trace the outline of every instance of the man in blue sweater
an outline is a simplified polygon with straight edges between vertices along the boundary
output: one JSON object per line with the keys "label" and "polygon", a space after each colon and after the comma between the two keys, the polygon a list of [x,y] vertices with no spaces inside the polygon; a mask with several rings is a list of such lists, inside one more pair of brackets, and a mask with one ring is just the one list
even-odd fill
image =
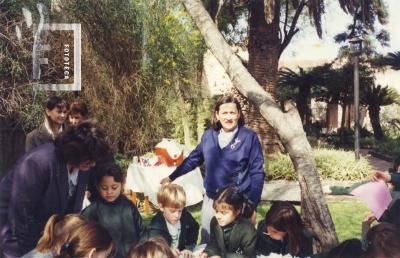
{"label": "man in blue sweater", "polygon": [[[213,128],[206,130],[200,143],[171,175],[161,181],[161,184],[168,183],[196,168],[204,163],[205,169],[204,186],[206,190],[206,194],[204,197],[201,216],[202,216],[202,243],[207,243],[209,234],[210,222],[215,213],[212,206],[213,202],[218,190],[231,186],[237,186],[248,198],[254,209],[256,208],[260,200],[265,177],[264,170],[264,160],[261,145],[255,132],[249,129],[244,127],[244,119],[239,102],[233,96],[225,96],[218,100],[215,107],[213,115]],[[253,216],[255,220],[255,210]]]}

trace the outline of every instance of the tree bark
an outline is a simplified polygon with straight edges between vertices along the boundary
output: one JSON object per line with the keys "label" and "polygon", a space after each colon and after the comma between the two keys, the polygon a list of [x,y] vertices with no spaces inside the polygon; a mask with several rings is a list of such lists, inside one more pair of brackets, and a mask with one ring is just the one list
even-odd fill
{"label": "tree bark", "polygon": [[[271,23],[267,24],[264,12],[264,5],[263,1],[254,1],[250,4],[249,15],[249,41],[248,45],[249,59],[247,68],[249,72],[255,79],[266,91],[270,93],[274,100],[276,97],[277,75],[280,52],[279,27],[280,11],[280,6],[279,1],[273,5],[273,13]],[[256,131],[260,138],[265,156],[273,156],[280,151],[279,144],[279,140],[273,127],[268,124],[266,120],[261,117],[259,110],[250,103],[244,104],[244,112],[247,116],[248,126]]]}
{"label": "tree bark", "polygon": [[382,128],[380,124],[380,107],[379,105],[373,106],[375,105],[370,105],[368,108],[371,123],[374,133],[374,135],[375,139],[380,140],[384,138],[384,134]]}
{"label": "tree bark", "polygon": [[211,18],[199,0],[182,0],[185,7],[200,31],[208,47],[224,68],[239,92],[249,99],[260,112],[270,125],[275,129],[287,150],[296,170],[301,190],[301,194],[302,214],[307,223],[320,239],[323,250],[327,250],[338,243],[334,225],[323,194],[320,180],[317,173],[315,161],[313,157],[312,149],[306,138],[297,110],[291,102],[288,102],[285,109],[286,113],[282,111],[270,94],[263,89],[258,82],[254,79],[243,65],[240,60],[233,52],[213,22]]}

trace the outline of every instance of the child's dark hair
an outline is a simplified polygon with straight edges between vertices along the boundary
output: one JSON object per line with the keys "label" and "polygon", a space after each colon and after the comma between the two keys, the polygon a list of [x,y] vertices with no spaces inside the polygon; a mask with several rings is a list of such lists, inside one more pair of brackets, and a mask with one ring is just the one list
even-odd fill
{"label": "child's dark hair", "polygon": [[70,115],[75,114],[79,114],[83,117],[86,118],[88,115],[88,109],[85,103],[78,101],[73,101],[75,102],[71,103],[69,113]]}
{"label": "child's dark hair", "polygon": [[105,164],[98,167],[98,171],[96,175],[95,180],[96,185],[98,185],[101,181],[104,176],[109,176],[113,177],[115,182],[123,183],[124,182],[124,178],[122,170],[117,164],[113,163],[105,163]]}
{"label": "child's dark hair", "polygon": [[337,246],[331,249],[324,257],[329,258],[360,258],[363,252],[362,248],[362,244],[360,240],[358,239],[348,239],[341,243]]}
{"label": "child's dark hair", "polygon": [[367,248],[363,257],[364,258],[373,258],[377,257],[388,258],[398,258],[400,253],[400,227],[396,225],[389,223],[383,222],[371,228],[368,232],[366,238],[367,244]]}
{"label": "child's dark hair", "polygon": [[44,108],[46,108],[49,110],[54,110],[52,109],[57,108],[64,109],[62,108],[69,109],[69,105],[68,104],[65,100],[60,97],[56,96],[51,96],[53,97],[49,97],[44,106]]}
{"label": "child's dark hair", "polygon": [[291,255],[297,255],[300,250],[300,246],[308,241],[303,234],[304,227],[303,222],[300,215],[295,208],[290,202],[284,201],[277,201],[272,204],[269,210],[265,216],[265,223],[267,226],[271,226],[275,229],[282,232],[286,232],[289,242],[289,251]]}
{"label": "child's dark hair", "polygon": [[249,201],[246,195],[241,192],[238,187],[232,186],[223,189],[217,192],[217,195],[214,201],[213,207],[216,211],[217,208],[228,209],[232,209],[235,211],[240,211],[239,215],[245,218],[250,218],[254,210]]}

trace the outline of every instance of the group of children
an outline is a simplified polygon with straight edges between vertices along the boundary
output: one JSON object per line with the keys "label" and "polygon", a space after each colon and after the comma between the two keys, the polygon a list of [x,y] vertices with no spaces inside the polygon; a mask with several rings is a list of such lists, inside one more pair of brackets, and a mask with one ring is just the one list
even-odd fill
{"label": "group of children", "polygon": [[[83,239],[88,232],[79,233],[84,227],[96,227],[90,221],[96,222],[104,228],[106,233],[96,234],[102,240],[102,245],[94,246],[86,245],[89,252],[91,247],[96,249],[97,254],[101,250],[108,253],[115,249],[114,257],[136,257],[128,255],[130,249],[142,240],[148,240],[157,237],[163,239],[168,245],[174,257],[191,257],[199,236],[199,225],[186,208],[186,196],[182,187],[172,183],[161,186],[157,196],[158,203],[160,210],[152,219],[148,227],[144,227],[141,215],[136,207],[123,193],[123,185],[124,181],[122,171],[117,164],[106,164],[99,169],[95,179],[99,198],[83,210],[81,215],[68,215],[62,218],[54,216],[48,221],[44,233],[35,250],[23,257],[52,257],[51,254],[56,254],[60,257],[66,257],[65,252],[75,253],[78,246],[74,241],[75,237]],[[249,219],[252,213],[252,209],[245,196],[235,187],[229,187],[219,191],[214,201],[214,207],[216,214],[211,223],[210,239],[200,257],[226,257],[230,256],[241,257],[253,257],[257,254],[267,255],[271,252],[290,253],[294,255],[308,256],[312,254],[312,237],[304,228],[300,216],[294,207],[286,202],[279,202],[272,205],[264,220],[259,223],[257,231]],[[67,234],[65,228],[69,228],[70,234]],[[83,256],[84,257],[101,257],[97,256]],[[73,255],[71,257],[82,257]]]}
{"label": "group of children", "polygon": [[[173,183],[162,185],[157,195],[159,211],[152,219],[147,228],[144,227],[142,218],[137,208],[123,193],[123,185],[124,181],[122,171],[116,164],[105,164],[95,178],[99,197],[82,211],[81,215],[52,216],[45,227],[44,233],[35,250],[22,257],[24,258],[71,257],[175,257],[192,257],[197,241],[199,233],[199,225],[185,206],[186,202],[186,196],[182,187]],[[346,241],[329,252],[321,254],[313,255],[313,242],[316,237],[305,228],[300,215],[293,205],[288,202],[274,202],[266,214],[264,219],[258,223],[257,229],[249,220],[252,210],[245,195],[240,192],[237,187],[228,187],[219,191],[213,203],[216,214],[210,224],[210,238],[205,248],[197,256],[202,258],[213,257],[255,257],[259,255],[267,256],[272,253],[283,254],[288,254],[298,257],[313,257],[317,258],[346,257],[379,257],[373,255],[368,256],[362,251],[360,241],[354,239]],[[400,239],[399,230],[383,223],[376,228],[371,229],[367,238],[367,244],[366,249],[371,253],[377,252],[377,246],[390,245],[391,253],[399,249],[388,236]],[[385,245],[378,236],[385,239]],[[390,258],[399,256],[380,256]]]}

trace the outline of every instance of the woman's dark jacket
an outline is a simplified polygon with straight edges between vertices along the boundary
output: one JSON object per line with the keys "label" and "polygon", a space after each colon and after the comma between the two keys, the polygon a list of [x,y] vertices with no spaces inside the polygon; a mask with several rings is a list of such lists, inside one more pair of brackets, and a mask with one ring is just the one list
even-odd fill
{"label": "woman's dark jacket", "polygon": [[114,241],[117,247],[117,251],[116,258],[122,258],[126,256],[131,246],[138,242],[144,229],[141,215],[135,205],[124,196],[120,195],[114,202],[110,203],[100,198],[83,210],[82,215],[90,220],[98,222],[107,229]]}
{"label": "woman's dark jacket", "polygon": [[[184,207],[181,217],[180,221],[181,225],[181,230],[179,238],[178,247],[179,250],[192,250],[196,244],[198,236],[199,230],[199,225],[188,210]],[[165,219],[162,212],[158,212],[152,219],[146,233],[143,238],[147,239],[155,236],[159,236],[165,239],[171,247],[172,242],[172,238],[169,233]]]}
{"label": "woman's dark jacket", "polygon": [[209,257],[217,255],[223,258],[228,257],[255,257],[256,238],[257,234],[253,224],[247,219],[242,218],[238,218],[234,223],[227,246],[225,244],[222,227],[218,224],[216,219],[217,218],[213,217],[210,224],[210,240],[205,249],[205,251]]}
{"label": "woman's dark jacket", "polygon": [[[275,240],[270,237],[265,233],[267,228],[265,220],[259,222],[257,229],[257,247],[256,245],[257,254],[266,256],[271,253],[275,253],[284,255],[289,254],[289,241],[287,237],[284,238],[283,241]],[[312,247],[313,243],[313,237],[311,233],[307,230],[303,230],[303,242],[301,240],[299,253],[294,256],[301,257],[307,257],[313,254],[313,249]]]}
{"label": "woman's dark jacket", "polygon": [[46,127],[44,122],[38,127],[29,133],[27,134],[25,144],[25,151],[27,152],[32,149],[43,144],[52,142],[53,141],[53,137],[48,131]]}
{"label": "woman's dark jacket", "polygon": [[56,154],[56,150],[53,143],[41,145],[41,146],[27,153],[18,160],[16,164],[0,182],[0,244],[2,249],[7,253],[14,254],[19,257],[30,251],[34,248],[49,217],[54,214],[60,214],[79,213],[81,209],[87,182],[88,174],[84,172],[79,172],[78,177],[76,191],[72,199],[68,197],[68,176],[67,165]]}
{"label": "woman's dark jacket", "polygon": [[204,132],[201,141],[176,170],[172,172],[169,178],[173,181],[177,178],[191,171],[204,163],[205,167],[204,187],[209,198],[214,199],[217,194],[217,190],[231,186],[235,186],[239,187],[240,191],[246,194],[253,207],[256,208],[260,200],[263,187],[265,174],[263,152],[257,134],[250,129],[240,126],[236,134],[228,145],[221,149],[218,142],[219,131],[213,129],[209,129]]}

